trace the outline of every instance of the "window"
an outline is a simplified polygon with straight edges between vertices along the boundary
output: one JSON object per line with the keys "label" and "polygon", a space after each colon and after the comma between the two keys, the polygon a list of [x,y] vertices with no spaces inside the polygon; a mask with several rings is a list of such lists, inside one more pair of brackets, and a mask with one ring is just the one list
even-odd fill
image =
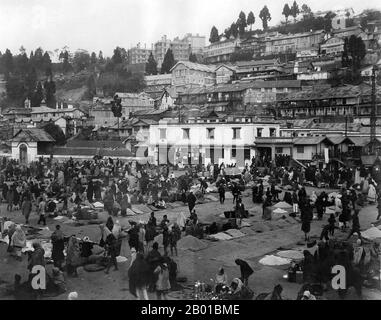
{"label": "window", "polygon": [[297,146],[297,153],[300,154],[304,153],[304,146]]}
{"label": "window", "polygon": [[235,146],[232,146],[231,156],[232,158],[236,158],[237,150]]}
{"label": "window", "polygon": [[184,128],[182,129],[183,131],[183,139],[189,139],[190,133],[190,129],[188,128]]}
{"label": "window", "polygon": [[160,139],[166,139],[166,129],[159,129],[160,131]]}
{"label": "window", "polygon": [[240,139],[240,132],[241,128],[233,128],[233,139]]}
{"label": "window", "polygon": [[215,129],[213,128],[207,128],[207,139],[214,139],[214,137]]}
{"label": "window", "polygon": [[278,154],[282,154],[283,152],[283,147],[276,147],[275,149],[275,153]]}
{"label": "window", "polygon": [[263,128],[257,128],[257,137],[262,137]]}
{"label": "window", "polygon": [[276,129],[275,128],[271,128],[269,129],[270,135],[270,137],[275,137],[276,135]]}

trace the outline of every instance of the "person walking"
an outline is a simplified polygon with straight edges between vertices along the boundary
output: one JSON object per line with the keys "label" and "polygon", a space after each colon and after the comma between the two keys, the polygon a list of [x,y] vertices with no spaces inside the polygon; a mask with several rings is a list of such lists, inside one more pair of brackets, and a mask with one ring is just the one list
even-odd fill
{"label": "person walking", "polygon": [[38,205],[38,207],[39,219],[37,223],[39,225],[41,221],[45,227],[46,225],[46,216],[45,218],[46,203],[44,195]]}
{"label": "person walking", "polygon": [[62,268],[62,264],[65,259],[64,250],[64,235],[61,229],[60,225],[56,225],[56,229],[53,233],[51,237],[52,245],[52,259],[54,263],[54,266],[60,269]]}
{"label": "person walking", "polygon": [[107,269],[106,267],[105,273],[108,274],[110,269],[111,265],[114,265],[114,271],[118,271],[118,266],[116,258],[117,256],[117,240],[112,232],[111,232],[107,235],[105,243],[106,255],[108,259]]}
{"label": "person walking", "polygon": [[179,239],[180,241],[181,236],[181,232],[180,228],[177,223],[174,223],[169,234],[169,239],[171,254],[173,257],[173,253],[174,251],[176,256],[178,255],[177,248],[177,243]]}
{"label": "person walking", "polygon": [[295,189],[292,195],[292,201],[293,211],[293,215],[296,216],[299,212],[298,197],[296,192]]}
{"label": "person walking", "polygon": [[311,222],[313,218],[313,214],[312,207],[310,203],[307,199],[304,199],[305,203],[302,207],[301,205],[301,219],[302,223],[301,230],[304,232],[305,236],[305,241],[309,241],[309,234],[311,226]]}
{"label": "person walking", "polygon": [[147,286],[149,285],[151,278],[150,273],[150,269],[149,264],[145,261],[143,253],[137,253],[135,259],[132,263],[128,271],[129,283],[129,289],[130,293],[137,297],[137,300],[149,300],[147,290]]}
{"label": "person walking", "polygon": [[225,198],[225,188],[223,184],[221,183],[218,189],[220,204],[224,204]]}
{"label": "person walking", "polygon": [[32,210],[32,203],[29,195],[23,199],[23,201],[21,207],[22,213],[25,218],[25,224],[29,224],[29,217]]}
{"label": "person walking", "polygon": [[195,195],[194,195],[192,191],[191,190],[187,198],[187,199],[189,211],[191,214],[192,212],[195,207],[195,206],[197,199]]}
{"label": "person walking", "polygon": [[171,287],[169,279],[169,270],[168,265],[163,258],[159,266],[154,270],[154,274],[157,274],[156,289],[157,300],[168,300],[167,295],[168,291],[172,288]]}

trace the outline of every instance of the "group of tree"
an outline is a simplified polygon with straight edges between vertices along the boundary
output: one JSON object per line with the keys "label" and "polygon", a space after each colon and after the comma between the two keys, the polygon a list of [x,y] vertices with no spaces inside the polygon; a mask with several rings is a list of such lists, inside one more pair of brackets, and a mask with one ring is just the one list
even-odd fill
{"label": "group of tree", "polygon": [[295,0],[291,6],[291,7],[286,3],[281,14],[285,16],[286,24],[288,23],[288,19],[291,15],[294,18],[294,22],[296,22],[296,19],[299,14],[302,14],[304,20],[309,18],[312,17],[312,11],[308,5],[304,4],[303,4],[300,9],[299,6]]}
{"label": "group of tree", "polygon": [[348,38],[348,37],[344,39],[344,49],[342,53],[342,67],[347,68],[351,71],[351,75],[352,79],[358,78],[360,67],[361,69],[361,64],[366,54],[366,48],[363,40],[359,37],[353,35]]}
{"label": "group of tree", "polygon": [[[231,37],[235,38],[244,36],[247,30],[247,27],[250,26],[250,31],[252,31],[252,27],[255,23],[255,17],[254,12],[250,11],[247,16],[242,10],[239,14],[238,19],[234,22],[227,28],[225,29],[223,34],[219,34],[218,30],[214,25],[211,30],[209,39],[210,43],[214,43],[220,41],[223,36],[227,39],[230,39]],[[259,13],[259,17],[262,21],[263,29],[266,30],[268,29],[268,23],[271,19],[271,15],[266,5]]]}
{"label": "group of tree", "polygon": [[324,30],[328,32],[331,30],[332,24],[332,19],[337,15],[332,12],[328,12],[325,16],[321,17],[322,16],[316,17],[312,15],[313,14],[304,17],[304,19],[296,22],[292,24],[287,24],[281,25],[271,29],[280,33],[286,34],[291,33],[310,32],[312,30]]}
{"label": "group of tree", "polygon": [[168,49],[164,57],[161,67],[161,74],[165,74],[170,73],[170,71],[175,64],[176,63],[173,53],[171,49]]}
{"label": "group of tree", "polygon": [[[54,107],[55,101],[55,84],[52,78],[52,62],[48,52],[44,52],[42,48],[38,48],[30,53],[29,58],[27,55],[25,49],[21,47],[18,55],[13,55],[11,51],[7,48],[4,54],[0,54],[0,73],[4,74],[6,85],[6,92],[7,102],[16,106],[23,106],[24,100],[29,99],[33,107],[39,106],[44,98],[48,105]],[[42,78],[49,79],[42,83]]]}

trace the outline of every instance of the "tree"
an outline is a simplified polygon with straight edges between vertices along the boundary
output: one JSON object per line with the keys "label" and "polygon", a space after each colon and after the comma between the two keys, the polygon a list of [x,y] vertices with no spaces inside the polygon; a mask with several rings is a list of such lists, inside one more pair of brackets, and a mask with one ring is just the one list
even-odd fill
{"label": "tree", "polygon": [[68,51],[64,51],[62,55],[62,70],[65,74],[66,73],[72,69],[72,67],[69,61],[69,55]]}
{"label": "tree", "polygon": [[52,122],[49,122],[41,128],[45,129],[43,130],[53,137],[57,145],[64,145],[66,141],[65,135],[60,127]]}
{"label": "tree", "polygon": [[93,52],[91,53],[90,64],[92,65],[96,65],[97,63],[97,57],[95,52]]}
{"label": "tree", "polygon": [[282,13],[282,15],[284,15],[286,20],[286,24],[287,26],[288,18],[291,14],[291,10],[288,4],[286,3],[284,6]]}
{"label": "tree", "polygon": [[13,56],[10,50],[8,49],[6,49],[6,50],[2,57],[2,64],[4,72],[6,76],[13,71],[14,66],[13,61]]}
{"label": "tree", "polygon": [[89,99],[92,99],[96,94],[96,84],[95,79],[93,75],[90,75],[87,82],[87,95]]}
{"label": "tree", "polygon": [[37,73],[34,67],[30,67],[30,68],[25,78],[25,80],[24,84],[27,95],[30,100],[32,97],[36,87],[37,77]]}
{"label": "tree", "polygon": [[255,22],[255,17],[252,11],[250,11],[247,17],[247,25],[250,25],[250,31],[252,30],[252,26]]}
{"label": "tree", "polygon": [[199,62],[197,61],[197,57],[196,54],[192,53],[191,53],[189,57],[189,61],[195,63]]}
{"label": "tree", "polygon": [[233,22],[231,25],[230,29],[231,31],[231,35],[235,38],[237,38],[238,34],[238,28],[236,24],[236,23]]}
{"label": "tree", "polygon": [[246,16],[244,12],[242,10],[239,15],[239,17],[237,21],[238,29],[239,29],[239,33],[241,36],[244,35],[245,31],[245,29],[247,26]]}
{"label": "tree", "polygon": [[42,63],[42,67],[45,72],[45,75],[49,77],[50,76],[52,76],[52,64],[49,53],[47,52],[45,52],[43,56]]}
{"label": "tree", "polygon": [[168,49],[165,55],[161,68],[161,74],[171,73],[170,72],[171,68],[175,65],[175,62],[172,50],[170,49]]}
{"label": "tree", "polygon": [[111,102],[111,109],[113,113],[114,117],[120,118],[122,115],[122,103],[121,105],[122,100],[116,93],[112,101]]}
{"label": "tree", "polygon": [[364,43],[361,37],[357,37],[353,35],[349,38],[348,42],[348,46],[347,48],[348,52],[348,56],[350,56],[350,59],[353,72],[355,73],[360,69],[362,60],[363,60],[366,54],[366,48]]}
{"label": "tree", "polygon": [[210,33],[210,37],[209,39],[210,43],[214,43],[219,41],[220,39],[219,33],[217,28],[214,26],[213,26]]}
{"label": "tree", "polygon": [[157,75],[157,62],[156,62],[152,53],[152,51],[149,56],[148,60],[146,64],[146,73],[149,75]]}
{"label": "tree", "polygon": [[36,49],[34,53],[33,60],[31,60],[31,64],[35,67],[37,71],[44,71],[43,69],[44,59],[43,57],[44,53],[42,48],[40,47]]}
{"label": "tree", "polygon": [[90,64],[90,55],[87,50],[78,49],[74,54],[73,61],[73,65],[76,72],[79,72],[88,68]]}
{"label": "tree", "polygon": [[269,11],[266,5],[265,5],[260,12],[259,16],[262,21],[263,29],[263,30],[267,30],[268,28],[268,21],[272,20],[271,19],[271,16]]}
{"label": "tree", "polygon": [[300,12],[298,4],[297,5],[296,1],[294,1],[292,7],[290,8],[291,14],[292,17],[293,15],[294,21],[296,21],[296,17],[298,16]]}
{"label": "tree", "polygon": [[306,4],[303,4],[301,8],[301,11],[303,15],[304,20],[305,19],[311,16],[312,15],[312,11],[310,7]]}
{"label": "tree", "polygon": [[118,47],[117,46],[114,50],[113,55],[111,59],[114,65],[120,64],[123,63],[123,59],[122,48]]}
{"label": "tree", "polygon": [[51,108],[55,108],[56,102],[55,94],[56,92],[56,85],[50,76],[50,79],[45,81],[44,84],[45,96],[45,100],[47,107]]}
{"label": "tree", "polygon": [[37,85],[34,92],[33,92],[30,101],[31,99],[31,106],[32,108],[36,107],[40,107],[42,101],[44,97],[44,94],[42,85],[40,81],[37,84]]}
{"label": "tree", "polygon": [[103,64],[105,60],[104,61],[103,52],[101,51],[99,51],[98,58],[100,64]]}

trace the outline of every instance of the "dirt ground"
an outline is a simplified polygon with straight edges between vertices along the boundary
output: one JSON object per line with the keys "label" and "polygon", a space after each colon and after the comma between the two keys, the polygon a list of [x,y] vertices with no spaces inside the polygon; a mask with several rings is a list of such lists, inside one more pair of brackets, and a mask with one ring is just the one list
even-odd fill
{"label": "dirt ground", "polygon": [[[179,269],[179,275],[187,278],[184,291],[171,291],[168,299],[189,299],[192,287],[195,281],[210,282],[220,267],[224,267],[228,277],[229,283],[234,278],[240,276],[239,268],[233,263],[236,258],[244,259],[252,266],[255,272],[249,279],[249,286],[254,290],[255,294],[271,291],[275,285],[280,284],[284,287],[283,298],[295,300],[301,284],[290,283],[282,277],[287,273],[288,265],[280,266],[266,266],[259,263],[260,259],[267,255],[275,252],[279,247],[288,248],[303,248],[298,242],[304,239],[300,222],[292,218],[268,221],[261,220],[262,210],[261,206],[253,204],[251,198],[251,190],[246,190],[243,195],[243,201],[246,208],[252,215],[248,220],[251,224],[251,234],[240,238],[223,241],[215,241],[203,240],[207,245],[205,249],[195,252],[188,250],[179,250],[178,257],[174,257]],[[46,299],[67,299],[67,293],[73,291],[78,292],[79,299],[90,300],[106,299],[110,300],[119,299],[126,300],[135,299],[128,290],[128,278],[127,273],[130,261],[130,254],[128,244],[124,240],[121,255],[128,258],[127,262],[119,263],[119,271],[111,271],[107,276],[103,271],[97,272],[86,272],[81,266],[78,270],[79,278],[66,277],[68,292],[56,297]],[[6,244],[0,242],[0,299],[13,299],[13,297],[5,294],[5,288],[13,283],[14,276],[17,272],[25,280],[27,276],[27,258],[24,254],[22,262],[17,261],[6,252]],[[225,204],[221,205],[217,200],[195,205],[200,222],[221,220],[220,214],[233,208],[232,197],[228,192]],[[49,229],[53,232],[55,224],[60,224],[63,231],[66,235],[74,234],[81,238],[87,235],[93,242],[100,242],[100,232],[98,226],[85,224],[81,226],[76,226],[63,223],[52,218],[47,219]],[[377,209],[375,205],[370,205],[363,208],[360,214],[360,223],[363,230],[369,228],[371,223],[375,221],[377,214]],[[154,212],[159,223],[165,213],[170,220],[175,221],[177,214],[182,211],[188,216],[188,208],[184,206]],[[0,211],[0,216],[6,216],[18,223],[25,223],[20,211],[6,212],[6,204],[1,204]],[[314,220],[311,225],[311,237],[319,237],[322,226],[328,220],[328,215],[321,221]],[[147,221],[149,214],[142,214],[131,217],[117,217],[122,226],[129,220],[142,221]],[[364,289],[364,299],[381,299],[381,291]],[[322,299],[338,299],[336,292],[331,291],[324,295]],[[30,221],[30,225],[37,225],[38,215],[33,211]],[[346,299],[356,299],[356,295],[350,290]],[[309,195],[313,189],[319,194],[324,189],[306,188]],[[346,234],[336,230],[335,237],[344,238]],[[99,218],[104,222],[107,218],[108,214],[101,214]],[[155,299],[155,294],[149,293],[150,299]],[[163,249],[160,241],[160,250],[163,254]],[[260,228],[264,232],[255,232]],[[212,194],[217,198],[218,194]]]}

